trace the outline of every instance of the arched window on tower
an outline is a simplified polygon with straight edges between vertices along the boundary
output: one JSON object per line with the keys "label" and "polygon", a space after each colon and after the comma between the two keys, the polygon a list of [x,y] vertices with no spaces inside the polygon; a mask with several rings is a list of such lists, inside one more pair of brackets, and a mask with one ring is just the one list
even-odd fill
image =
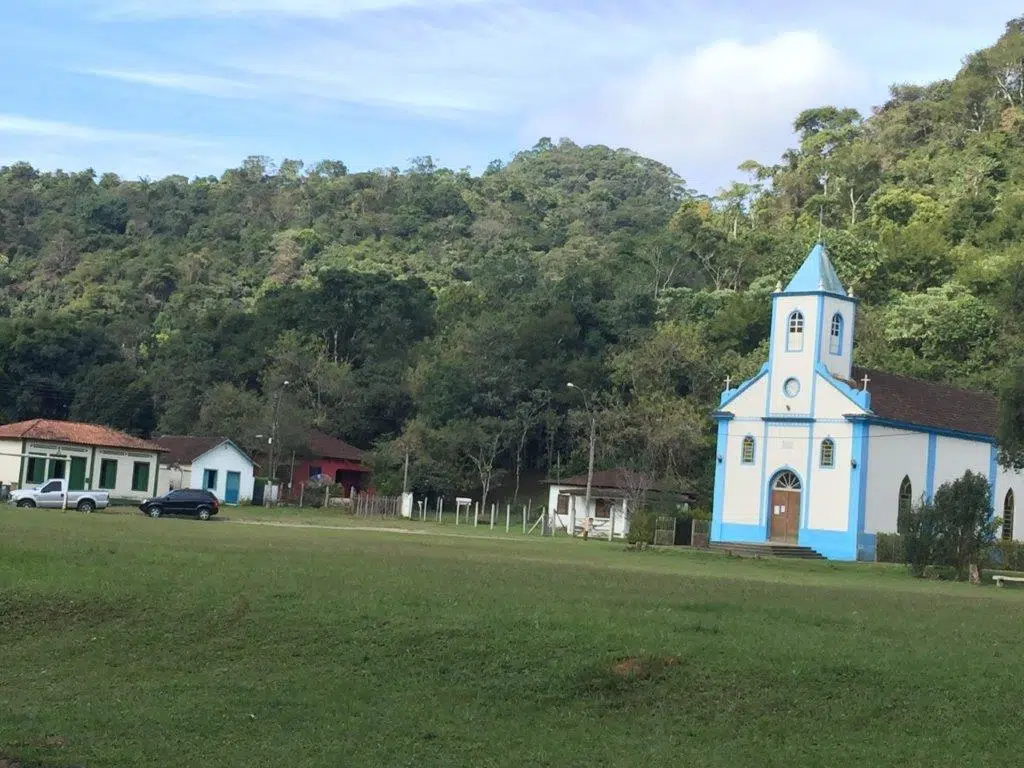
{"label": "arched window on tower", "polygon": [[1015,500],[1013,490],[1008,490],[1004,499],[1001,539],[1006,540],[1013,540],[1013,524]]}
{"label": "arched window on tower", "polygon": [[833,468],[835,464],[835,445],[833,439],[826,439],[822,441],[820,451],[820,466],[824,468]]}
{"label": "arched window on tower", "polygon": [[838,312],[833,315],[831,323],[830,334],[830,343],[829,350],[832,355],[841,355],[843,346],[843,333],[844,321],[842,315]]}
{"label": "arched window on tower", "polygon": [[744,437],[742,442],[741,461],[745,464],[753,464],[755,457],[755,447],[754,438],[749,435]]}
{"label": "arched window on tower", "polygon": [[903,516],[911,511],[913,504],[913,489],[909,476],[905,476],[901,482],[899,489],[898,504],[898,519],[897,523],[899,532],[903,534],[902,525]]}
{"label": "arched window on tower", "polygon": [[787,351],[791,351],[798,352],[803,350],[804,342],[804,315],[798,310],[791,313],[788,320],[787,337]]}

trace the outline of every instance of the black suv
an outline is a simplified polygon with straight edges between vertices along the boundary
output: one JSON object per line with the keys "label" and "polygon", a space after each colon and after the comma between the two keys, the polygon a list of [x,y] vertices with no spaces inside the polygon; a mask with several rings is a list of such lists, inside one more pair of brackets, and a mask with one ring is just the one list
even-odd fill
{"label": "black suv", "polygon": [[206,520],[219,512],[219,501],[214,494],[206,490],[190,489],[180,489],[171,491],[164,495],[146,500],[139,505],[142,512],[155,519],[163,515],[185,515],[197,517],[201,520]]}

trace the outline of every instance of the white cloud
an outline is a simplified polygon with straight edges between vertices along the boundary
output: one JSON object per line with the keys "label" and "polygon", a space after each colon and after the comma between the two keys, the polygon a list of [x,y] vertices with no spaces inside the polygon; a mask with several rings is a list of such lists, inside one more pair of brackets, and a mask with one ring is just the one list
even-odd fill
{"label": "white cloud", "polygon": [[218,59],[209,64],[235,70],[239,77],[256,79],[274,90],[285,90],[327,101],[394,107],[422,115],[449,117],[470,114],[512,115],[538,104],[557,102],[602,71],[615,71],[661,47],[681,44],[680,33],[665,20],[619,13],[558,10],[513,3],[497,9],[460,13],[458,19],[430,22],[406,15],[383,23],[364,23],[346,30],[309,31],[296,43],[264,47],[255,55],[247,45],[219,51]]}
{"label": "white cloud", "polygon": [[90,143],[126,143],[170,147],[194,147],[211,146],[210,142],[194,138],[155,133],[137,132],[103,128],[11,115],[0,114],[0,134],[46,138],[69,142]]}
{"label": "white cloud", "polygon": [[190,168],[205,173],[219,173],[237,158],[220,143],[192,137],[111,129],[0,113],[0,165],[26,161],[41,169],[79,169],[89,166],[101,171],[113,170],[127,177],[143,177],[158,178]]}
{"label": "white cloud", "polygon": [[242,16],[284,16],[296,18],[325,19],[341,19],[363,13],[416,9],[432,9],[491,2],[491,0],[117,0],[97,4],[97,12],[104,17],[124,17],[150,19],[189,18],[208,18]]}
{"label": "white cloud", "polygon": [[108,69],[85,69],[83,73],[100,77],[159,88],[191,92],[205,95],[225,97],[252,96],[256,88],[252,84],[226,78],[212,76],[171,72],[161,72]]}
{"label": "white cloud", "polygon": [[866,82],[827,41],[814,33],[796,31],[752,44],[723,39],[684,55],[663,56],[587,96],[529,120],[531,135],[571,136],[578,141],[626,146],[669,163],[691,181],[749,158],[772,162],[792,140],[792,121],[801,110],[827,102],[858,103]]}

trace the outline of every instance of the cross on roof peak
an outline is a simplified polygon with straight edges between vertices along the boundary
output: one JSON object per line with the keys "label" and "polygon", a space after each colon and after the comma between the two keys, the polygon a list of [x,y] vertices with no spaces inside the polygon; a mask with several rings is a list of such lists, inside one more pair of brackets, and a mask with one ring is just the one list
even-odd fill
{"label": "cross on roof peak", "polygon": [[732,381],[731,376],[727,376],[725,380],[725,387],[728,391],[731,387],[731,383]]}
{"label": "cross on roof peak", "polygon": [[868,384],[871,380],[867,374],[865,372],[865,374],[862,379],[863,387],[862,385],[862,390],[867,390],[867,386]]}

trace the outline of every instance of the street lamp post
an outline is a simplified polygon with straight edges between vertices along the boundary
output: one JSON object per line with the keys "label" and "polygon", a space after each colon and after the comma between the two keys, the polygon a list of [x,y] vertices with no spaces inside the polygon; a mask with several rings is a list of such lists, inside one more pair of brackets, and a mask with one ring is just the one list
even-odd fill
{"label": "street lamp post", "polygon": [[[567,387],[579,391],[582,395],[584,399],[584,403],[590,419],[589,453],[588,466],[588,470],[585,500],[585,509],[587,514],[590,514],[591,497],[595,455],[596,421],[596,416],[591,407],[589,398],[586,391],[571,382],[567,382]],[[575,535],[575,519],[572,519],[572,526],[573,535]]]}

